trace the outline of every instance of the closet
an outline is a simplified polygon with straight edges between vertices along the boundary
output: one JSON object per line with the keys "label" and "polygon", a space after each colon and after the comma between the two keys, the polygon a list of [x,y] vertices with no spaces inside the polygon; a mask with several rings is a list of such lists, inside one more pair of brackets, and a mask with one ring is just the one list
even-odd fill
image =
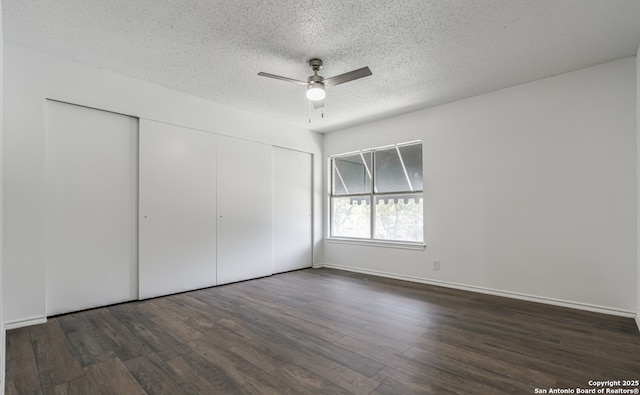
{"label": "closet", "polygon": [[131,300],[138,299],[137,235],[138,175],[138,120],[132,117],[54,101],[46,101],[46,204],[45,209],[46,267],[46,315],[53,315]]}
{"label": "closet", "polygon": [[223,136],[218,136],[218,157],[218,262],[217,269],[218,285],[233,282],[272,275],[272,214],[271,210],[272,194],[271,175],[272,169],[271,146],[255,142]]}
{"label": "closet", "polygon": [[142,299],[216,285],[216,214],[217,142],[216,135],[202,131],[146,120],[140,120],[140,185],[139,248],[140,298]]}
{"label": "closet", "polygon": [[47,179],[46,232],[46,312],[48,316],[132,300],[149,298],[256,278],[312,265],[312,154],[175,125],[53,101],[46,101],[46,175]]}
{"label": "closet", "polygon": [[273,273],[277,273],[310,267],[312,266],[312,203],[312,154],[279,147],[273,147],[272,151],[273,167],[273,262]]}

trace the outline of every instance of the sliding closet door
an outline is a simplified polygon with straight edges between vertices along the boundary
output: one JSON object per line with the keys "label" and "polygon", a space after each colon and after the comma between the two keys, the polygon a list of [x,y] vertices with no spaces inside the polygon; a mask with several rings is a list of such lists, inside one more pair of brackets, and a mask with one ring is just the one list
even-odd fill
{"label": "sliding closet door", "polygon": [[141,119],[140,133],[140,298],[147,298],[216,285],[216,138],[215,134]]}
{"label": "sliding closet door", "polygon": [[137,178],[138,120],[131,117],[53,101],[46,102],[46,315],[52,315],[136,299],[138,295],[137,260]]}
{"label": "sliding closet door", "polygon": [[222,136],[218,136],[218,227],[217,272],[218,284],[222,284],[270,275],[272,271],[271,258],[272,258],[271,207],[272,190],[271,183],[271,147],[264,144]]}
{"label": "sliding closet door", "polygon": [[273,273],[277,273],[304,268],[312,267],[312,154],[277,147],[273,147]]}

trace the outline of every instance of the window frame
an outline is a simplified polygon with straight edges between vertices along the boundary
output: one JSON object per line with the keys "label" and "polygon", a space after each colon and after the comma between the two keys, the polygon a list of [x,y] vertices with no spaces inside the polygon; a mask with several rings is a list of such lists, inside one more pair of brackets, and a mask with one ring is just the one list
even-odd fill
{"label": "window frame", "polygon": [[[422,241],[416,241],[385,239],[375,238],[376,232],[376,202],[377,198],[388,196],[414,196],[419,194],[422,201],[422,210],[424,214],[424,181],[423,164],[421,170],[423,179],[422,186],[419,190],[376,192],[376,151],[380,151],[395,148],[398,154],[408,185],[412,188],[402,156],[399,149],[406,146],[419,145],[423,154],[422,140],[415,140],[406,142],[365,149],[328,156],[328,167],[329,173],[328,184],[328,241],[336,243],[372,245],[392,248],[425,249],[424,222],[421,230],[422,236]],[[334,235],[334,224],[333,220],[334,210],[334,198],[362,198],[367,196],[370,202],[369,219],[369,237],[365,238]],[[365,193],[345,193],[335,194],[335,184],[336,164],[335,159],[355,155],[361,155],[364,165],[368,167],[366,161],[362,155],[371,153],[371,168],[366,170],[370,175],[370,190]]]}

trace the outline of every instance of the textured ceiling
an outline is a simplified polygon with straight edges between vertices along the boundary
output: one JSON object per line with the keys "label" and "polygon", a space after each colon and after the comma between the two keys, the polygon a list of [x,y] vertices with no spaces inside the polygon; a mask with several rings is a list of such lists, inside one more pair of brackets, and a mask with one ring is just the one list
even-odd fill
{"label": "textured ceiling", "polygon": [[[3,0],[5,41],[37,49],[91,66],[109,70],[192,94],[226,106],[272,116],[312,130],[327,131],[438,104],[633,55],[640,44],[640,0],[353,0],[108,0]],[[306,62],[313,57],[321,57],[326,65],[320,74],[328,77],[365,66],[372,68],[372,76],[328,89],[324,118],[309,108],[302,86],[256,76],[261,71],[304,80],[311,73]]]}

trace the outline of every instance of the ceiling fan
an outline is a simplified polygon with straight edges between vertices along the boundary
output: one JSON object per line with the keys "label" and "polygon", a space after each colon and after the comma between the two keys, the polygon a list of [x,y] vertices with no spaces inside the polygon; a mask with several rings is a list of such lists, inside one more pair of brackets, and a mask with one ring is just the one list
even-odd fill
{"label": "ceiling fan", "polygon": [[295,83],[301,85],[307,86],[306,96],[311,102],[315,110],[324,107],[324,99],[326,95],[325,91],[325,87],[338,85],[344,83],[368,76],[373,75],[368,66],[335,76],[326,79],[318,74],[319,70],[322,69],[323,63],[321,59],[312,59],[308,62],[314,74],[308,77],[306,82],[259,71],[258,75],[261,76]]}

